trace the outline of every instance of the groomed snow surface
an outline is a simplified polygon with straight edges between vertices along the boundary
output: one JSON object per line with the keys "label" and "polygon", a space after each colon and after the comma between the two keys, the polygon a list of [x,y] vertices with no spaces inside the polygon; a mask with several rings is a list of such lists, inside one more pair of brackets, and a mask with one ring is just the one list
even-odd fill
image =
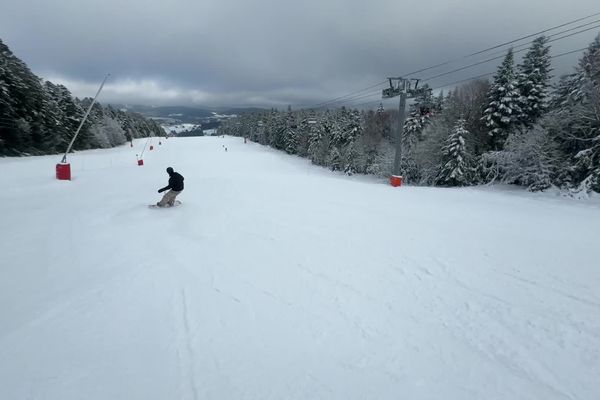
{"label": "groomed snow surface", "polygon": [[[53,168],[61,156],[0,159],[2,222],[0,242],[0,399],[90,400],[245,399],[599,399],[600,391],[600,203],[595,199],[580,201],[504,188],[447,189],[411,187],[393,188],[384,182],[366,177],[349,177],[314,166],[308,161],[234,138],[204,137],[153,140],[154,150],[146,150],[142,168],[135,163],[145,141],[113,149],[81,152],[70,156],[73,181],[55,181]],[[148,205],[161,199],[156,189],[166,185],[168,165],[185,175],[186,190],[179,197],[183,205],[170,209],[150,209]]]}

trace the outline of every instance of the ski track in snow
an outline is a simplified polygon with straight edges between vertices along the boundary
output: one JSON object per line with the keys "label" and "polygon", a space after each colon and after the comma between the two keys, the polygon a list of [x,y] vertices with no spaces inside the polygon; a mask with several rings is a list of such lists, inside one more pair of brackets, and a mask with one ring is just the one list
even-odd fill
{"label": "ski track in snow", "polygon": [[179,339],[184,343],[182,347],[185,349],[185,366],[183,367],[187,372],[189,384],[193,398],[195,400],[199,399],[196,381],[196,373],[195,360],[196,356],[193,350],[191,341],[192,339],[192,333],[190,329],[189,316],[187,301],[186,290],[181,288],[180,293],[180,306],[179,306],[181,317],[181,325],[183,329],[182,333],[183,339]]}
{"label": "ski track in snow", "polygon": [[[502,399],[595,400],[600,392],[600,276],[594,251],[599,234],[600,203],[593,199],[582,202],[500,188],[443,189],[407,187],[394,189],[369,177],[346,177],[311,165],[307,162],[236,138],[172,138],[145,155],[145,167],[135,166],[135,152],[145,141],[135,141],[137,146],[72,154],[73,182],[58,182],[52,176],[56,156],[0,160],[0,185],[9,189],[0,194],[6,227],[0,234],[0,399],[182,399],[437,399]],[[152,210],[147,207],[166,180],[165,167],[170,165],[187,177],[182,206],[171,210]]]}

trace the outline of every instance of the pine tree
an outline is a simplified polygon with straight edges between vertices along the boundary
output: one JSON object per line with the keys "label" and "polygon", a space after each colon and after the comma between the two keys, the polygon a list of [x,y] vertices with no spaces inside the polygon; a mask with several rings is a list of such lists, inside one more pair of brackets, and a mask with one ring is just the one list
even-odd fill
{"label": "pine tree", "polygon": [[437,180],[437,184],[445,186],[464,186],[470,184],[470,170],[465,142],[465,138],[469,133],[465,128],[465,119],[459,119],[456,123],[447,139],[446,144],[442,149],[443,161],[443,165]]}
{"label": "pine tree", "polygon": [[549,52],[551,47],[547,45],[548,39],[542,36],[533,41],[532,46],[524,57],[523,62],[518,66],[517,89],[519,93],[519,97],[518,101],[519,109],[518,119],[520,123],[529,128],[538,121],[547,110],[547,103],[549,80],[550,80],[551,64]]}
{"label": "pine tree", "polygon": [[296,154],[299,142],[298,138],[297,125],[295,114],[291,112],[291,107],[288,106],[288,111],[286,115],[286,124],[283,136],[283,150],[290,154]]}
{"label": "pine tree", "polygon": [[343,168],[344,172],[350,175],[359,172],[361,161],[364,155],[364,148],[358,145],[357,141],[361,139],[363,135],[363,129],[362,118],[360,112],[355,110],[347,114],[344,128],[345,132],[344,145],[341,147],[343,163]]}
{"label": "pine tree", "polygon": [[294,129],[290,127],[286,130],[285,135],[285,145],[284,150],[289,154],[296,154],[299,142],[298,144],[298,134],[295,129]]}
{"label": "pine tree", "polygon": [[569,184],[579,190],[600,192],[600,35],[598,35],[585,52],[576,68],[575,73],[562,78],[552,103],[554,108],[550,116],[552,122],[549,128],[567,160],[565,166],[569,174],[562,175],[558,185]]}
{"label": "pine tree", "polygon": [[503,62],[499,67],[494,79],[494,82],[488,94],[488,98],[489,106],[484,112],[483,118],[489,130],[489,134],[493,137],[494,144],[497,149],[501,149],[509,133],[514,129],[518,122],[518,117],[520,114],[520,109],[518,103],[519,97],[519,93],[516,87],[516,82],[514,70],[514,56],[511,48],[507,54]]}
{"label": "pine tree", "polygon": [[431,91],[428,85],[424,85],[410,106],[409,115],[405,122],[403,134],[404,147],[408,153],[411,148],[421,137],[423,129],[429,124],[431,117],[435,110],[436,105]]}
{"label": "pine tree", "polygon": [[16,57],[0,39],[0,106],[0,116],[3,122],[0,128],[0,138],[8,154],[29,154],[29,152],[39,153],[44,151],[42,143],[45,132],[43,122],[45,115],[43,111],[45,97],[43,88],[40,79],[32,73],[25,63]]}
{"label": "pine tree", "polygon": [[309,135],[309,140],[308,155],[312,162],[317,165],[326,165],[330,142],[331,132],[331,125],[329,119],[329,111],[322,117],[321,117],[316,126],[311,127]]}

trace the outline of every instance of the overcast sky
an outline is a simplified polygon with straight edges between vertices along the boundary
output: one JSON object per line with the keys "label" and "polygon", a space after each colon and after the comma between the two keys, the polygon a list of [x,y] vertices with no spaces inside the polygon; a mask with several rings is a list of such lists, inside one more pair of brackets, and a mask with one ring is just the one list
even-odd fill
{"label": "overcast sky", "polygon": [[[100,98],[100,102],[159,105],[230,106],[259,106],[310,105],[350,93],[381,82],[388,76],[397,76],[529,34],[600,11],[598,0],[432,0],[425,2],[394,0],[175,0],[156,2],[144,0],[0,0],[0,37],[36,74],[57,83],[63,83],[77,96],[93,96],[105,74],[112,74]],[[553,43],[552,53],[557,54],[587,46],[600,31],[596,29]],[[490,63],[431,81],[433,87],[495,70],[497,63]],[[489,57],[489,53],[414,76],[425,78]],[[568,72],[577,60],[578,54],[553,59],[555,74]],[[353,102],[360,103],[378,98],[375,94]],[[598,16],[561,29],[599,20]]]}

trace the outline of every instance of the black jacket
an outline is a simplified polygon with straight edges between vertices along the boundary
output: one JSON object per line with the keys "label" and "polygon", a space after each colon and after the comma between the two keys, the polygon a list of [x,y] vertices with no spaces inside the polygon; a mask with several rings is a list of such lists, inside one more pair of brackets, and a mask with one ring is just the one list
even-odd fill
{"label": "black jacket", "polygon": [[175,191],[182,191],[184,188],[184,177],[178,173],[177,172],[173,172],[170,176],[168,183],[168,186],[165,187],[159,190],[159,192],[163,192],[163,191],[171,189]]}

